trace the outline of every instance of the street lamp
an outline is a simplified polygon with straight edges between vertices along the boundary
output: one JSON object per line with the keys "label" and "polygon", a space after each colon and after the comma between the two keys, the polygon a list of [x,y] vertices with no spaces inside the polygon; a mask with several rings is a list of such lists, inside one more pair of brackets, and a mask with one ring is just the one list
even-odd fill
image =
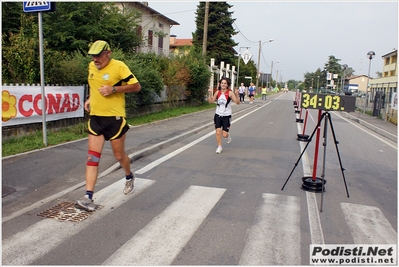
{"label": "street lamp", "polygon": [[316,92],[319,93],[319,80],[320,76],[317,76],[318,81],[317,85],[317,89]]}
{"label": "street lamp", "polygon": [[[271,71],[271,79],[272,81],[273,71],[273,62],[272,60]],[[275,63],[277,64],[280,62],[278,61]],[[276,83],[277,85],[277,81],[276,79]],[[277,79],[277,74],[276,77]]]}
{"label": "street lamp", "polygon": [[313,84],[314,78],[312,77],[311,91],[312,93],[313,91]]}
{"label": "street lamp", "polygon": [[343,67],[343,74],[341,78],[341,92],[344,92],[344,87],[345,77],[345,73],[348,66],[349,65],[345,64],[341,67]]}
{"label": "street lamp", "polygon": [[[280,82],[279,81],[278,75],[278,71],[277,69],[276,80],[276,85],[277,89],[279,87],[277,86]],[[279,71],[284,71],[282,70],[281,70]],[[280,75],[281,77],[281,72]]]}
{"label": "street lamp", "polygon": [[365,113],[366,107],[367,105],[368,93],[369,79],[370,75],[371,59],[375,56],[375,52],[373,51],[369,51],[367,54],[367,55],[369,59],[369,64],[368,75],[366,87],[366,91],[365,102],[364,109],[363,113]]}
{"label": "street lamp", "polygon": [[276,71],[276,82],[275,87],[278,88],[278,68]]}
{"label": "street lamp", "polygon": [[260,60],[261,48],[263,44],[268,43],[274,41],[273,39],[268,39],[270,40],[262,43],[261,44],[261,40],[259,40],[259,48],[258,57],[257,72],[256,87],[257,88],[258,88],[259,80],[260,63]]}

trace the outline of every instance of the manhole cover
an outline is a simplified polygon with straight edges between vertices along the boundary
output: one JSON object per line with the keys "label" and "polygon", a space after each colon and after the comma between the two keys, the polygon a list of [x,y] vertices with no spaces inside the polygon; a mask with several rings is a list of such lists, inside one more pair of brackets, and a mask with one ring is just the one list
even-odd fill
{"label": "manhole cover", "polygon": [[[95,211],[89,212],[75,207],[75,203],[73,202],[62,202],[55,206],[42,212],[37,215],[42,217],[55,219],[59,221],[79,222],[84,220],[93,214]],[[100,209],[104,206],[98,205],[97,206],[96,211]]]}

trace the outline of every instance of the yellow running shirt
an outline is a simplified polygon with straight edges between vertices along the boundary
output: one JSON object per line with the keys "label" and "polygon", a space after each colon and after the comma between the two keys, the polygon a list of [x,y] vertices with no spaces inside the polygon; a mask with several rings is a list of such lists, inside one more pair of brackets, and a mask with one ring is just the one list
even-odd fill
{"label": "yellow running shirt", "polygon": [[125,102],[125,93],[114,93],[108,96],[102,96],[98,90],[102,85],[115,86],[138,83],[137,79],[130,70],[126,64],[121,61],[113,59],[110,60],[107,66],[100,70],[97,69],[93,61],[89,65],[89,73],[88,80],[90,91],[90,115],[101,116],[117,116],[126,117]]}

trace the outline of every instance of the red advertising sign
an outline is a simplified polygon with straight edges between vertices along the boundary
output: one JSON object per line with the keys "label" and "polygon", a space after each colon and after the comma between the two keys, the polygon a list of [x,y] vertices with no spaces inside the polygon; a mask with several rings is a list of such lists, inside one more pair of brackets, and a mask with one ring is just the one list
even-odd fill
{"label": "red advertising sign", "polygon": [[[42,122],[42,103],[41,86],[2,86],[2,126],[9,126],[31,123]],[[84,110],[83,106],[84,102],[84,86],[46,86],[45,89],[46,93],[45,97],[46,115],[46,120],[51,121],[68,118],[79,117],[84,117]]]}

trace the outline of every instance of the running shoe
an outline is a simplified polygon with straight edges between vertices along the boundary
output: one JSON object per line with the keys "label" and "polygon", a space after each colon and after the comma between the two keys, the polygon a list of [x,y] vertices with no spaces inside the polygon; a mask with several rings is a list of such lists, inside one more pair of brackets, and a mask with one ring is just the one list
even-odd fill
{"label": "running shoe", "polygon": [[126,180],[125,187],[123,191],[124,194],[126,195],[132,192],[134,188],[134,183],[135,177],[133,173],[133,178],[129,180]]}
{"label": "running shoe", "polygon": [[232,139],[230,133],[229,135],[226,139],[226,141],[228,144],[231,143]]}
{"label": "running shoe", "polygon": [[75,204],[80,208],[84,209],[88,211],[92,211],[96,210],[96,205],[94,204],[92,199],[90,199],[88,195],[85,195],[85,196],[78,200],[77,200]]}
{"label": "running shoe", "polygon": [[222,153],[222,147],[218,147],[216,150],[216,154],[218,154]]}

